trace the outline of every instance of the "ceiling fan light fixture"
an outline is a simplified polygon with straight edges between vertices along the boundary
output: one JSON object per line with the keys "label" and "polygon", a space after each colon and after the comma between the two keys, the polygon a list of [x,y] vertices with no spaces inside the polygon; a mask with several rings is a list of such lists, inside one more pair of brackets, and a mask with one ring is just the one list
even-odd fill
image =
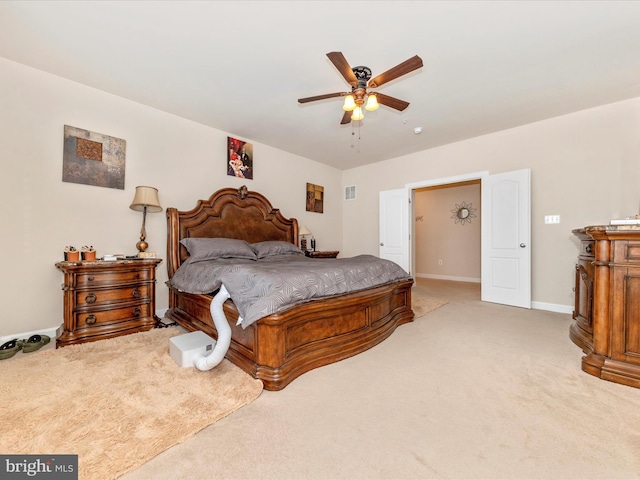
{"label": "ceiling fan light fixture", "polygon": [[345,100],[343,106],[343,110],[348,111],[353,111],[356,107],[357,106],[355,102],[354,97],[354,96],[350,94],[345,96]]}
{"label": "ceiling fan light fixture", "polygon": [[361,107],[357,106],[353,111],[351,118],[354,121],[358,121],[363,119],[364,117]]}
{"label": "ceiling fan light fixture", "polygon": [[379,107],[379,103],[378,103],[376,94],[369,94],[367,100],[365,107],[366,111],[374,111],[378,109]]}

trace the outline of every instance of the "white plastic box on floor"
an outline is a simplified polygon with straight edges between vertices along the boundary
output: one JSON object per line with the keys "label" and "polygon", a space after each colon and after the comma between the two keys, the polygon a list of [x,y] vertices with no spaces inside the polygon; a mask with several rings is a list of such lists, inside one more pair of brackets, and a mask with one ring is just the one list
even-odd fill
{"label": "white plastic box on floor", "polygon": [[213,338],[201,331],[196,331],[170,338],[170,355],[177,364],[182,367],[193,367],[196,360],[211,353],[216,342]]}

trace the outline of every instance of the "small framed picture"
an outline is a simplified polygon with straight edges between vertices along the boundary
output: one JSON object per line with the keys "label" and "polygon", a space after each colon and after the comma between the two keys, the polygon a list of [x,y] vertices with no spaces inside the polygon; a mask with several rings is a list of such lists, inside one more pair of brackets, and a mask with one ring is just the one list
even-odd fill
{"label": "small framed picture", "polygon": [[306,194],[306,211],[314,212],[319,213],[323,213],[324,187],[322,186],[307,183]]}
{"label": "small framed picture", "polygon": [[253,179],[253,144],[231,137],[228,137],[227,162],[227,174],[230,176],[234,176],[240,178]]}

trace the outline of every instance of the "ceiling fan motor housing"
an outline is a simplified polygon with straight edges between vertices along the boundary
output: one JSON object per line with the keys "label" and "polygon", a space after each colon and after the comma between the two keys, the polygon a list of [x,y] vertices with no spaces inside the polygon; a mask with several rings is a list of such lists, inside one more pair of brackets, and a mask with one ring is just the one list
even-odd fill
{"label": "ceiling fan motor housing", "polygon": [[371,79],[372,73],[371,69],[365,66],[357,66],[352,68],[353,73],[358,81],[357,87],[353,88],[366,88],[367,82]]}
{"label": "ceiling fan motor housing", "polygon": [[352,70],[357,80],[358,84],[352,87],[352,92],[356,105],[360,105],[364,104],[364,98],[367,92],[366,91],[368,81],[371,79],[372,73],[371,68],[364,66],[357,66],[352,68]]}

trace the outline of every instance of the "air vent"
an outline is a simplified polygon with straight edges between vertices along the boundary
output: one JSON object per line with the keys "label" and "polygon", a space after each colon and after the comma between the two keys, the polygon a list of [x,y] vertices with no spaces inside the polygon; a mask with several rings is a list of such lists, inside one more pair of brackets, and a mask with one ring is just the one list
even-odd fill
{"label": "air vent", "polygon": [[345,187],[345,200],[352,200],[356,198],[356,187],[354,184],[353,186],[349,186]]}

